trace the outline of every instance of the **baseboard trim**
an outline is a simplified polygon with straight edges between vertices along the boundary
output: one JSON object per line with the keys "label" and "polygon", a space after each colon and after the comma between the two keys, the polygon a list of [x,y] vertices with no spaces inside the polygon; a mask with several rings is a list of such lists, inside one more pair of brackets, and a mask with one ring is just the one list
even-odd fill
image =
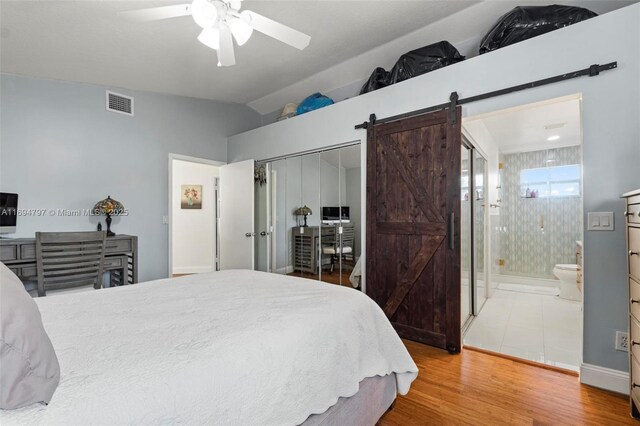
{"label": "baseboard trim", "polygon": [[211,272],[213,271],[213,267],[209,266],[194,266],[192,267],[174,267],[172,273],[172,275],[179,274],[189,274],[202,273]]}
{"label": "baseboard trim", "polygon": [[278,274],[282,274],[286,275],[292,273],[294,270],[292,265],[289,265],[289,266],[278,268],[274,271]]}
{"label": "baseboard trim", "polygon": [[594,365],[582,363],[580,367],[580,381],[584,384],[619,393],[627,395],[629,394],[629,373],[624,371],[616,370]]}
{"label": "baseboard trim", "polygon": [[463,345],[463,349],[465,349],[498,357],[510,360],[516,362],[560,373],[576,377],[580,374],[576,371],[558,367],[534,361],[513,356],[472,346],[467,345]]}

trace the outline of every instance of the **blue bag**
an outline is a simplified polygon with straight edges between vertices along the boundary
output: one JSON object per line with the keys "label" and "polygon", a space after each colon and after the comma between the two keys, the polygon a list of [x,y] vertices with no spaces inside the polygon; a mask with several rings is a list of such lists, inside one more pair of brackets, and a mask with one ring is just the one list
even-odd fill
{"label": "blue bag", "polygon": [[314,93],[316,94],[311,95],[302,101],[297,108],[297,115],[299,115],[315,110],[331,105],[335,102],[332,99],[319,93]]}

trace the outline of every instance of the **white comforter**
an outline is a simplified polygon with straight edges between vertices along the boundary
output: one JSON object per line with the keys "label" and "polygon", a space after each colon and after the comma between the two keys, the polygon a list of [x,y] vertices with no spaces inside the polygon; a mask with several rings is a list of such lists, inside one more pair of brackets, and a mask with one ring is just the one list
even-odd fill
{"label": "white comforter", "polygon": [[61,365],[61,382],[49,405],[35,405],[12,411],[0,411],[0,424],[202,424],[231,425],[292,425],[301,423],[311,414],[322,413],[341,397],[355,395],[361,379],[396,372],[399,393],[406,394],[418,370],[403,344],[378,306],[365,295],[353,289],[296,278],[250,271],[224,271],[103,290],[36,299]]}

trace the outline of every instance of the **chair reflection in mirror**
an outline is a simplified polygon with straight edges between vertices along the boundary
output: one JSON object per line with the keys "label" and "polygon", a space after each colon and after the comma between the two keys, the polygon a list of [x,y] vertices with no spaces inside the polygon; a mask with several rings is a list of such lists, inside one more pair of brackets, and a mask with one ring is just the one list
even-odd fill
{"label": "chair reflection in mirror", "polygon": [[[342,225],[342,234],[339,233],[340,226],[335,227],[336,232],[331,234],[323,233],[322,250],[323,259],[328,257],[330,259],[329,268],[330,266],[329,272],[332,273],[335,267],[335,264],[340,262],[340,260],[348,262],[353,267],[355,263],[354,248],[354,243],[355,229],[353,225]],[[324,267],[325,263],[323,260],[322,264]]]}

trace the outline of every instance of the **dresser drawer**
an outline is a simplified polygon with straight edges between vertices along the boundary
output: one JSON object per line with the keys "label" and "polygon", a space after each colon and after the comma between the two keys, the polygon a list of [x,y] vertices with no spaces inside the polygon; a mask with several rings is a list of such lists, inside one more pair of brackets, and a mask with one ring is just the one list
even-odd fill
{"label": "dresser drawer", "polygon": [[104,261],[104,269],[106,270],[123,268],[125,264],[126,264],[128,259],[127,256],[117,256],[113,257],[106,257]]}
{"label": "dresser drawer", "polygon": [[21,277],[26,278],[37,278],[37,267],[35,266],[23,266],[21,269]]}
{"label": "dresser drawer", "polygon": [[632,393],[636,400],[640,400],[640,364],[635,357],[636,356],[631,355],[631,380],[632,378],[631,389]]}
{"label": "dresser drawer", "polygon": [[640,204],[640,195],[633,195],[635,196],[628,197],[627,200],[627,204]]}
{"label": "dresser drawer", "polygon": [[18,258],[18,246],[16,245],[1,245],[0,248],[0,261],[5,262],[15,260],[19,259]]}
{"label": "dresser drawer", "polygon": [[36,258],[36,245],[31,243],[20,244],[20,259],[23,260],[35,260]]}
{"label": "dresser drawer", "polygon": [[123,239],[116,239],[106,238],[106,254],[113,253],[125,253],[133,251],[133,243],[131,238]]}
{"label": "dresser drawer", "polygon": [[640,323],[637,319],[632,316],[630,319],[630,335],[629,348],[631,353],[638,359],[640,359]]}
{"label": "dresser drawer", "polygon": [[629,308],[630,312],[636,319],[640,320],[640,283],[639,283],[632,279],[629,279],[629,284],[630,304]]}
{"label": "dresser drawer", "polygon": [[629,267],[629,274],[636,278],[640,278],[640,228],[628,227],[628,245]]}
{"label": "dresser drawer", "polygon": [[640,224],[640,204],[631,204],[627,206],[626,216],[627,218],[627,223],[638,224]]}

